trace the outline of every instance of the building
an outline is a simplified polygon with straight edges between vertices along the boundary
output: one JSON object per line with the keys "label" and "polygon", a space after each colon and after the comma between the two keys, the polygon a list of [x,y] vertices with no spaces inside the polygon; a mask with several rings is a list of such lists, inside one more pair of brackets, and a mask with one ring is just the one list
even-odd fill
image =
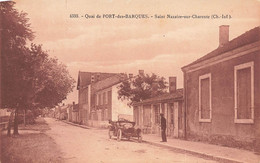
{"label": "building", "polygon": [[185,122],[183,102],[183,89],[176,89],[176,77],[170,77],[169,79],[170,83],[169,88],[169,92],[163,94],[149,99],[144,100],[141,102],[135,103],[133,104],[134,110],[134,120],[137,126],[143,129],[143,133],[161,134],[160,125],[160,113],[163,113],[167,121],[167,128],[166,133],[168,137],[184,137],[185,131]]}
{"label": "building", "polygon": [[70,106],[71,105],[67,105],[63,104],[62,106],[56,106],[54,109],[54,117],[57,119],[63,120],[67,120],[68,119],[68,115],[67,111]]}
{"label": "building", "polygon": [[90,116],[90,106],[91,98],[90,100],[91,88],[91,84],[96,83],[94,82],[100,81],[112,76],[116,75],[116,73],[109,73],[91,72],[79,72],[78,77],[77,87],[78,93],[78,110],[79,112],[78,123],[87,124],[87,122]]}
{"label": "building", "polygon": [[[118,120],[118,116],[123,116],[131,120],[133,115],[133,109],[127,105],[129,101],[123,101],[118,98],[118,87],[123,80],[127,80],[127,75],[120,73],[104,73],[80,72],[79,77],[78,85],[79,95],[79,103],[80,121],[84,124],[91,126],[100,127],[106,127],[108,124],[108,120]],[[91,78],[88,77],[82,78],[87,73]],[[94,79],[99,78],[96,80]],[[88,82],[85,81],[88,80]],[[88,74],[93,74],[91,75]]]}
{"label": "building", "polygon": [[124,100],[118,99],[118,94],[119,86],[123,80],[127,80],[127,75],[125,74],[118,74],[92,84],[91,87],[91,97],[90,114],[91,112],[89,124],[91,126],[106,126],[109,119],[110,120],[114,121],[118,120],[118,117],[121,116],[128,117],[129,120],[132,120],[133,113],[133,109],[128,105],[128,101]]}
{"label": "building", "polygon": [[190,64],[181,68],[184,74],[184,94],[185,100],[186,122],[187,126],[186,130],[187,138],[191,139],[207,141],[212,143],[223,144],[229,146],[260,146],[259,140],[260,136],[260,69],[260,28],[256,27],[234,39],[229,42],[229,26],[224,25],[219,27],[219,47],[211,52],[202,57]]}

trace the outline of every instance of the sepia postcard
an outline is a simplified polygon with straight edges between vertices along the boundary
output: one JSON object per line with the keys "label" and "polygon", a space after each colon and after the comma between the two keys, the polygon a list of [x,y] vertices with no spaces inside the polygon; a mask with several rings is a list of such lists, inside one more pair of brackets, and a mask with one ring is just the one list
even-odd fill
{"label": "sepia postcard", "polygon": [[154,163],[233,162],[260,163],[260,0],[181,0],[56,0],[0,0],[0,82],[0,163],[46,163],[52,162],[85,163]]}

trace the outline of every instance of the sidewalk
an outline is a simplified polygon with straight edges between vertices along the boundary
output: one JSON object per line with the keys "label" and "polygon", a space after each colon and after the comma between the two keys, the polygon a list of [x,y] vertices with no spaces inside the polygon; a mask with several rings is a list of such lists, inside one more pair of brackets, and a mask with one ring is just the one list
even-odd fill
{"label": "sidewalk", "polygon": [[[184,153],[188,153],[197,156],[207,158],[218,161],[223,162],[244,163],[260,163],[260,155],[258,155],[253,152],[245,150],[227,147],[225,147],[217,145],[208,144],[200,142],[195,142],[182,140],[178,139],[169,138],[168,137],[167,142],[159,142],[161,141],[161,137],[155,134],[143,134],[143,142],[149,144],[165,148],[167,148],[174,151]],[[68,124],[87,129],[96,129],[98,128],[94,128],[83,125],[81,125],[66,121],[62,121]]]}
{"label": "sidewalk", "polygon": [[218,161],[222,162],[249,163],[260,163],[260,155],[255,154],[255,153],[250,151],[233,148],[220,146],[216,145],[207,144],[205,143],[188,141],[177,139],[168,138],[167,142],[160,142],[162,138],[157,135],[153,134],[144,134],[143,137],[143,141],[149,144],[150,144],[171,149],[178,152],[184,152],[202,157],[204,157]]}
{"label": "sidewalk", "polygon": [[61,120],[62,122],[75,126],[87,129],[92,129],[92,128],[85,125],[75,124],[77,123],[70,122],[66,120]]}

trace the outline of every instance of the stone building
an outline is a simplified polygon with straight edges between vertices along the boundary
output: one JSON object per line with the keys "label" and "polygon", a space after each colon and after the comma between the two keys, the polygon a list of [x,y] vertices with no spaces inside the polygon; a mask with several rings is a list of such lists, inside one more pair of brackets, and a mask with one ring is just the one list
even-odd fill
{"label": "stone building", "polygon": [[260,134],[260,59],[260,28],[256,27],[232,40],[229,42],[229,26],[224,25],[219,27],[219,47],[211,52],[202,57],[190,64],[183,67],[182,70],[184,73],[184,94],[187,129],[186,128],[187,138],[207,141],[215,143],[233,146],[260,146],[259,142]]}
{"label": "stone building", "polygon": [[78,77],[77,85],[78,95],[78,113],[79,111],[78,123],[87,124],[87,122],[90,117],[90,106],[91,101],[90,97],[91,91],[91,84],[92,84],[105,79],[112,76],[116,75],[118,73],[109,73],[91,72],[79,72]]}
{"label": "stone building", "polygon": [[79,75],[78,85],[79,95],[79,103],[80,121],[84,124],[91,126],[100,127],[106,127],[108,124],[108,120],[118,120],[118,116],[122,116],[127,117],[131,120],[133,115],[133,109],[126,104],[129,102],[118,99],[118,87],[122,81],[128,79],[126,74],[118,73],[102,73],[84,72],[80,72]]}

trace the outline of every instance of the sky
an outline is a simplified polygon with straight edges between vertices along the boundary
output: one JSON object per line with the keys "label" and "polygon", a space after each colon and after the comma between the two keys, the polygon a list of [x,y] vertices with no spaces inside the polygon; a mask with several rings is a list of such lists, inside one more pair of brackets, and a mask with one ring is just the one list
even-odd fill
{"label": "sky", "polygon": [[[147,73],[153,73],[165,77],[167,81],[169,76],[177,76],[177,88],[183,88],[183,75],[181,68],[212,51],[218,47],[219,43],[219,25],[229,25],[229,39],[231,40],[251,29],[260,25],[260,0],[254,0],[175,0],[75,0],[23,0],[15,1],[17,10],[28,13],[32,29],[35,33],[36,38],[33,42],[38,44],[42,44],[44,49],[49,51],[49,56],[58,58],[60,62],[66,64],[71,75],[77,82],[78,71],[96,72],[132,73],[137,74],[139,70],[143,70]],[[110,18],[103,18],[103,14],[114,14],[118,15],[133,14],[145,14],[150,18],[144,19]],[[76,87],[73,92],[69,94],[65,103],[78,102],[77,92]],[[180,15],[191,16],[189,19],[177,19],[155,18],[156,16],[167,16],[168,14],[174,16]],[[202,16],[210,16],[210,19],[200,18],[192,18],[192,15],[195,17]],[[70,14],[78,14],[79,18],[71,18]],[[212,14],[221,17],[217,19],[211,19]],[[232,17],[226,19],[222,18],[222,15],[228,15]],[[95,18],[86,18],[85,15],[94,15]],[[97,18],[98,14],[102,18]]]}

